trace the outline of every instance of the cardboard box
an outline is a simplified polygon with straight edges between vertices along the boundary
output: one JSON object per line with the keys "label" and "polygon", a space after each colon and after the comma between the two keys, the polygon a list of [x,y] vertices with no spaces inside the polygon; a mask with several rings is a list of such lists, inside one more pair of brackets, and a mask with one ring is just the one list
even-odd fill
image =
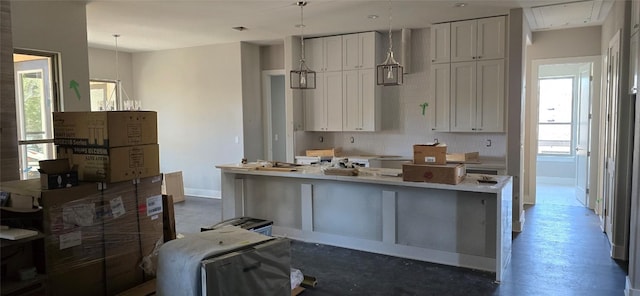
{"label": "cardboard box", "polygon": [[38,170],[40,174],[41,188],[44,189],[53,189],[77,186],[78,184],[78,171],[71,168],[69,159],[56,159],[54,160],[47,160],[39,161],[40,168]]}
{"label": "cardboard box", "polygon": [[403,173],[403,181],[449,184],[454,185],[459,184],[464,178],[466,174],[465,167],[463,164],[433,165],[421,164],[404,164],[402,169]]}
{"label": "cardboard box", "polygon": [[150,255],[153,251],[157,242],[164,242],[164,236],[163,218],[164,212],[162,198],[162,175],[152,177],[142,178],[136,183],[136,194],[138,206],[138,218],[140,233],[141,245],[143,257]]}
{"label": "cardboard box", "polygon": [[53,112],[54,144],[58,145],[67,146],[102,147],[106,148],[150,144],[156,144],[158,141],[157,128],[157,113],[152,111],[104,111],[100,112]]}
{"label": "cardboard box", "polygon": [[446,164],[446,154],[447,148],[446,144],[440,143],[433,144],[417,144],[413,146],[414,160],[414,164],[431,164],[442,165]]}
{"label": "cardboard box", "polygon": [[336,156],[339,156],[341,152],[341,148],[332,148],[328,149],[312,149],[306,150],[306,156],[321,156],[319,157],[326,156],[332,157]]}
{"label": "cardboard box", "polygon": [[57,158],[69,158],[74,166],[77,166],[79,181],[117,182],[158,175],[160,173],[159,162],[159,148],[158,144],[109,148],[73,147],[57,146]]}
{"label": "cardboard box", "polygon": [[448,162],[469,163],[478,163],[479,161],[479,152],[468,152],[466,153],[458,153],[446,154],[446,161]]}

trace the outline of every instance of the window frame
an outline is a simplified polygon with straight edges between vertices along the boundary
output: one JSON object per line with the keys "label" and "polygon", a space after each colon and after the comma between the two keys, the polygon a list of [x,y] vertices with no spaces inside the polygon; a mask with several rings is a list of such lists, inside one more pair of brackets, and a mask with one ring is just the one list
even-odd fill
{"label": "window frame", "polygon": [[[538,117],[536,122],[538,133],[536,148],[537,157],[575,157],[575,150],[571,147],[575,147],[576,125],[577,115],[575,111],[577,97],[578,95],[576,91],[578,82],[576,75],[561,75],[557,76],[552,76],[538,77],[538,110],[540,109],[541,94],[540,96],[541,81],[546,80],[570,79],[572,88],[571,91],[571,122],[541,122],[540,117],[540,111],[538,111]],[[569,153],[540,153],[540,125],[566,125],[570,125]]]}

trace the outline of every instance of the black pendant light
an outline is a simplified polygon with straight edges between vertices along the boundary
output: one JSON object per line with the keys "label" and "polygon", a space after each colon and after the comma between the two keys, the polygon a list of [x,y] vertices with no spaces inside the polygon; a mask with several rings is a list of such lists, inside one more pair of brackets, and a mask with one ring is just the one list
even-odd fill
{"label": "black pendant light", "polygon": [[290,85],[292,89],[316,89],[316,72],[308,68],[305,62],[304,47],[304,40],[303,31],[304,27],[303,16],[303,8],[308,3],[305,1],[299,1],[295,4],[300,7],[301,22],[299,26],[301,30],[300,40],[301,44],[301,55],[299,67],[297,70],[292,70],[290,73]]}
{"label": "black pendant light", "polygon": [[377,85],[388,86],[393,86],[402,85],[403,81],[403,66],[398,63],[394,58],[392,47],[392,28],[391,24],[392,20],[392,11],[391,0],[389,0],[389,48],[387,54],[386,60],[381,64],[377,65],[377,70],[376,74],[377,80]]}

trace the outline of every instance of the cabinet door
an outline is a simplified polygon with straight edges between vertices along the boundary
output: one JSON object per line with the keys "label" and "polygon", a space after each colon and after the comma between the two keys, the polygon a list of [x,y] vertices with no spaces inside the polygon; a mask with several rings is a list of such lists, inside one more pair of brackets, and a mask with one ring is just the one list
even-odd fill
{"label": "cabinet door", "polygon": [[303,91],[304,105],[305,111],[304,115],[305,129],[307,131],[322,131],[326,130],[327,124],[327,117],[326,102],[324,94],[324,86],[325,84],[324,73],[317,73],[316,82],[316,89],[306,90]]}
{"label": "cabinet door", "polygon": [[[324,72],[324,60],[323,56],[324,54],[323,49],[324,47],[323,38],[314,38],[312,39],[305,39],[305,59],[308,67],[312,70],[318,72]],[[298,63],[294,63],[294,68],[297,69],[298,67]]]}
{"label": "cabinet door", "polygon": [[476,114],[475,131],[482,132],[504,132],[504,59],[497,60],[483,61],[477,63],[477,83],[476,104]]}
{"label": "cabinet door", "polygon": [[[359,33],[360,55],[360,69],[374,69],[378,62],[376,53],[379,52],[378,49],[380,42],[380,36],[378,32],[374,32]],[[375,85],[375,79],[374,82]]]}
{"label": "cabinet door", "polygon": [[476,51],[477,49],[477,54],[476,58],[485,60],[488,59],[495,59],[504,58],[505,54],[505,17],[501,16],[499,17],[485,18],[477,21],[477,31],[478,33]]}
{"label": "cabinet door", "polygon": [[362,127],[362,96],[360,93],[359,70],[343,71],[343,131],[359,131]]}
{"label": "cabinet door", "polygon": [[477,21],[474,20],[467,21],[455,22],[451,23],[451,62],[471,61],[476,59],[477,27]]}
{"label": "cabinet door", "polygon": [[342,71],[342,36],[334,36],[322,38],[324,42],[324,71]]}
{"label": "cabinet door", "polygon": [[631,35],[630,44],[630,59],[629,86],[630,84],[629,91],[630,94],[636,94],[638,91],[638,77],[640,76],[638,72],[640,68],[640,61],[638,56],[640,55],[640,45],[639,47],[640,39],[640,32],[636,32],[632,37]]}
{"label": "cabinet door", "polygon": [[380,116],[381,112],[380,107],[380,88],[382,87],[376,85],[376,73],[375,69],[359,70],[359,87],[362,105],[361,108],[361,131],[377,131],[380,127]]}
{"label": "cabinet door", "polygon": [[446,63],[447,64],[436,64],[432,65],[430,75],[430,95],[426,112],[428,127],[430,130],[440,132],[449,132],[450,108],[450,64]]}
{"label": "cabinet door", "polygon": [[451,60],[451,43],[450,39],[451,29],[451,23],[445,23],[441,24],[436,24],[431,26],[430,39],[430,55],[432,63],[449,63]]}
{"label": "cabinet door", "polygon": [[342,71],[336,72],[328,72],[324,73],[324,94],[326,102],[326,131],[342,131],[343,126],[342,123],[343,94],[342,83]]}
{"label": "cabinet door", "polygon": [[630,30],[632,36],[635,33],[640,31],[640,0],[632,0],[631,5],[631,15]]}
{"label": "cabinet door", "polygon": [[342,59],[344,71],[350,70],[354,70],[358,69],[362,65],[361,60],[361,39],[360,34],[350,34],[348,35],[342,35],[343,39],[342,43],[343,49],[342,48],[343,55],[343,59]]}
{"label": "cabinet door", "polygon": [[456,132],[471,132],[475,131],[476,99],[476,62],[464,62],[460,63],[451,63],[451,83],[450,130]]}

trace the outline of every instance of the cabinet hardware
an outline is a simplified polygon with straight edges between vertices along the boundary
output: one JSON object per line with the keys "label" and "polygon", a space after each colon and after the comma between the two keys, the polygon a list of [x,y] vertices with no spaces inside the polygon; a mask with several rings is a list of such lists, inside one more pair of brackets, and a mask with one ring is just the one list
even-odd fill
{"label": "cabinet hardware", "polygon": [[476,59],[475,55],[473,58],[472,56],[472,59]]}
{"label": "cabinet hardware", "polygon": [[435,131],[437,129],[433,128],[431,130]]}
{"label": "cabinet hardware", "polygon": [[478,56],[478,59],[481,59],[482,57],[483,56]]}
{"label": "cabinet hardware", "polygon": [[472,128],[473,131],[477,130],[475,129],[477,128]]}

